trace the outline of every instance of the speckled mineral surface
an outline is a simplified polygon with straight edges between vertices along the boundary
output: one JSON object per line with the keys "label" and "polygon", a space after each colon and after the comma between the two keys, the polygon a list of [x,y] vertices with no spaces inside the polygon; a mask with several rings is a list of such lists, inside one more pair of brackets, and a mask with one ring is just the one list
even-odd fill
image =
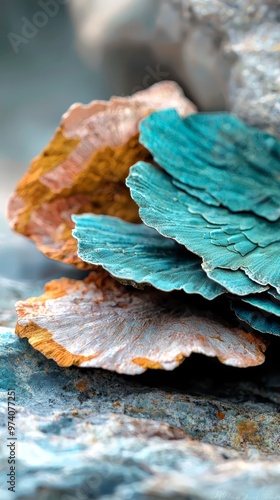
{"label": "speckled mineral surface", "polygon": [[99,370],[62,369],[29,347],[28,342],[17,339],[12,330],[0,328],[0,372],[1,390],[0,419],[0,450],[1,500],[8,500],[5,478],[7,466],[7,391],[12,389],[16,391],[17,479],[17,493],[12,498],[37,500],[75,498],[117,498],[127,499],[146,498],[186,498],[215,499],[217,494],[235,495],[237,499],[255,499],[257,492],[272,500],[277,500],[280,486],[280,469],[279,370],[271,352],[269,362],[259,368],[239,372],[209,360],[202,362],[202,357],[190,358],[174,375],[157,373],[131,378]]}

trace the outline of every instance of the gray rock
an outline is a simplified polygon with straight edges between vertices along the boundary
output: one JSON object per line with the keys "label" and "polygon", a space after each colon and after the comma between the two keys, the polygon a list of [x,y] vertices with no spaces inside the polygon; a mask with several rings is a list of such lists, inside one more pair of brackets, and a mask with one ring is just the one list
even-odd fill
{"label": "gray rock", "polygon": [[[179,430],[162,423],[110,414],[98,415],[90,411],[57,413],[53,416],[38,417],[23,409],[18,409],[17,420],[18,435],[17,454],[17,494],[8,495],[5,486],[5,477],[2,476],[0,491],[2,500],[13,498],[24,500],[83,499],[113,499],[186,498],[208,500],[219,498],[251,499],[262,498],[274,500],[279,499],[280,477],[280,461],[274,458],[265,461],[252,457],[246,460],[241,453],[194,441],[187,437]],[[5,457],[1,449],[0,464],[2,474],[5,467]],[[1,414],[6,410],[0,407]]]}
{"label": "gray rock", "polygon": [[137,377],[126,377],[100,370],[63,369],[37,352],[24,340],[19,340],[12,330],[0,328],[0,450],[1,500],[9,499],[5,481],[7,470],[7,392],[14,389],[16,393],[17,480],[16,493],[12,498],[33,499],[118,498],[122,499],[177,498],[205,499],[230,498],[234,494],[236,499],[255,498],[261,492],[268,499],[276,499],[280,481],[280,458],[279,371],[273,362],[256,369],[240,370],[232,369],[201,356],[191,358],[175,373],[151,373]]}
{"label": "gray rock", "polygon": [[[266,129],[280,137],[279,117],[280,113],[280,56],[279,33],[280,28],[279,7],[279,0],[216,0],[209,2],[205,0],[182,0],[183,23],[186,35],[182,47],[184,66],[186,68],[185,79],[188,85],[188,74],[194,78],[191,90],[199,89],[202,81],[209,85],[208,76],[212,74],[211,88],[216,88],[216,92],[224,97],[225,108],[234,112],[250,124]],[[204,107],[212,109],[211,98],[205,86],[201,91],[201,99],[206,99]],[[201,69],[207,72],[206,59],[208,55],[208,69],[205,79],[201,79]],[[200,96],[196,95],[199,103]]]}

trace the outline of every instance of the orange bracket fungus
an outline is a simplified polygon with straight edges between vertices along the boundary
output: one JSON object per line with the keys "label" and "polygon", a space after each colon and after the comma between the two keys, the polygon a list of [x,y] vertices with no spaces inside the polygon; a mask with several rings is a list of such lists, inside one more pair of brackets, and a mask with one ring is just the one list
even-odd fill
{"label": "orange bracket fungus", "polygon": [[139,160],[151,160],[151,154],[138,141],[139,132],[138,128],[140,121],[152,111],[171,107],[177,110],[182,117],[195,112],[195,106],[186,98],[178,85],[173,82],[161,82],[146,90],[138,92],[131,97],[114,97],[109,101],[94,101],[87,105],[75,104],[66,112],[59,127],[50,143],[38,157],[34,159],[27,173],[19,183],[9,203],[8,214],[11,226],[14,230],[33,240],[41,251],[50,258],[74,265],[82,269],[87,269],[92,267],[77,257],[77,245],[71,233],[73,226],[70,215],[86,212],[114,215],[131,222],[139,221],[137,205],[133,201],[124,181],[128,175],[130,166]]}

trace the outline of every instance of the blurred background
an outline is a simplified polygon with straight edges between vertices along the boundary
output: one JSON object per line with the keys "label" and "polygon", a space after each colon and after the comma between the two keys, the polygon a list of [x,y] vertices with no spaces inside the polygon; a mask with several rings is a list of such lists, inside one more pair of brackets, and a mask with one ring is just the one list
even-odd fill
{"label": "blurred background", "polygon": [[[19,38],[7,36],[12,33],[21,37],[23,28],[28,25],[22,18],[32,21],[35,13],[42,10],[35,0],[13,0],[4,2],[1,8],[1,45],[0,49],[1,69],[0,114],[1,118],[0,151],[0,214],[2,231],[8,231],[4,216],[4,209],[9,194],[22,174],[24,173],[32,158],[39,153],[49,140],[58,124],[61,116],[74,101],[89,102],[93,97],[106,98],[108,94],[99,74],[90,69],[81,59],[77,52],[74,31],[67,5],[58,5],[58,12],[52,17],[48,16],[48,22],[31,38],[24,37],[25,43]],[[32,36],[32,26],[26,28],[28,34]],[[45,18],[41,18],[42,25]]]}
{"label": "blurred background", "polygon": [[[33,157],[39,153],[49,140],[59,123],[61,116],[73,102],[88,102],[94,99],[108,99],[112,94],[123,95],[130,94],[147,87],[160,80],[175,79],[184,86],[187,93],[205,109],[225,109],[225,104],[219,67],[211,41],[202,38],[195,41],[196,51],[192,54],[192,44],[188,44],[187,65],[181,59],[179,47],[183,36],[180,31],[181,7],[175,1],[159,0],[110,0],[106,2],[98,0],[11,0],[1,3],[1,44],[0,51],[1,73],[0,112],[2,124],[0,138],[0,220],[2,231],[8,231],[4,215],[4,209],[9,194]],[[188,64],[193,65],[193,59],[198,66],[198,81],[192,82],[194,71],[188,71]],[[199,53],[203,54],[204,60],[199,62]],[[205,50],[198,50],[201,43]],[[205,89],[207,84],[207,98]]]}
{"label": "blurred background", "polygon": [[[48,142],[59,122],[61,116],[74,101],[89,102],[95,95],[99,98],[107,98],[106,86],[99,74],[87,66],[78,54],[75,41],[75,34],[68,7],[61,2],[42,2],[46,7],[45,12],[37,0],[9,0],[1,3],[0,84],[0,115],[1,123],[0,146],[0,325],[13,324],[13,309],[15,300],[25,298],[41,291],[43,283],[49,279],[65,274],[76,275],[72,270],[67,270],[62,266],[43,257],[32,243],[10,231],[5,213],[8,198],[20,177],[24,174],[32,158],[39,153]],[[35,28],[34,21],[42,27]],[[37,12],[43,12],[41,19]]]}

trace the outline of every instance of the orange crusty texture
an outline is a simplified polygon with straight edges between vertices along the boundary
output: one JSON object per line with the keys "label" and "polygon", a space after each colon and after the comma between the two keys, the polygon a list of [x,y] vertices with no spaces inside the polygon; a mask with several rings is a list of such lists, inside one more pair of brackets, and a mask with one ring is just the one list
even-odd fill
{"label": "orange crusty texture", "polygon": [[138,127],[141,120],[154,110],[174,107],[183,117],[195,111],[195,107],[186,99],[178,85],[173,82],[161,82],[148,89],[126,98],[113,98],[109,101],[94,101],[86,106],[78,104],[72,106],[63,117],[60,126],[49,144],[38,157],[34,159],[28,171],[18,184],[8,206],[8,215],[12,229],[33,240],[44,254],[50,258],[71,264],[81,269],[89,269],[93,266],[83,262],[77,255],[77,242],[72,236],[73,224],[71,220],[71,214],[87,213],[108,214],[133,222],[139,222],[138,208],[132,199],[125,183],[131,165],[138,161],[151,161],[151,155],[138,141]]}

